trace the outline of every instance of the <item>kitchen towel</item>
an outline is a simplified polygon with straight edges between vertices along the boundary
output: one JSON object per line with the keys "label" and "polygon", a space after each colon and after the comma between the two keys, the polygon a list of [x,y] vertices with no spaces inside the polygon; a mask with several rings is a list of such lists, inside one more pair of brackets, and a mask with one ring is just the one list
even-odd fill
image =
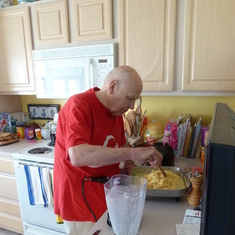
{"label": "kitchen towel", "polygon": [[35,166],[32,166],[24,165],[24,168],[27,181],[28,193],[29,197],[30,205],[36,205],[45,206],[45,205],[41,189],[41,183],[39,173],[39,168]]}
{"label": "kitchen towel", "polygon": [[32,186],[32,182],[31,177],[30,170],[28,165],[24,165],[24,169],[27,182],[27,186],[29,199],[30,205],[35,205],[33,191]]}
{"label": "kitchen towel", "polygon": [[44,204],[46,207],[54,205],[53,204],[52,187],[52,185],[50,177],[50,172],[49,168],[41,167],[40,166],[38,170],[40,179],[41,187],[41,191],[43,196],[44,202]]}
{"label": "kitchen towel", "polygon": [[53,169],[50,169],[49,173],[50,172],[51,188],[52,190],[52,196],[53,194]]}

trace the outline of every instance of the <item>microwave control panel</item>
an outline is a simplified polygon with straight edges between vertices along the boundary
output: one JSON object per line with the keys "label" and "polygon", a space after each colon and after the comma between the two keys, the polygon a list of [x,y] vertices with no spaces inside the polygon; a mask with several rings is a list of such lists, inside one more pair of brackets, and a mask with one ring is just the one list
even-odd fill
{"label": "microwave control panel", "polygon": [[[113,56],[104,56],[106,57],[102,57],[96,58],[94,60],[94,70],[93,68],[94,74],[94,82],[93,86],[95,86],[101,88],[106,77],[111,70],[115,67],[115,63],[114,58]],[[92,83],[91,86],[92,88]]]}

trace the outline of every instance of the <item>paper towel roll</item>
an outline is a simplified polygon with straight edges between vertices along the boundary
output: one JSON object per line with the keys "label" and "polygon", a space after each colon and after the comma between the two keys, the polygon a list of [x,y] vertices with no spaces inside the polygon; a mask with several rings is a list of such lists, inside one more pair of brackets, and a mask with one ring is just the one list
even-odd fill
{"label": "paper towel roll", "polygon": [[53,118],[53,122],[57,122],[56,123],[58,122],[59,114],[60,113],[55,113]]}

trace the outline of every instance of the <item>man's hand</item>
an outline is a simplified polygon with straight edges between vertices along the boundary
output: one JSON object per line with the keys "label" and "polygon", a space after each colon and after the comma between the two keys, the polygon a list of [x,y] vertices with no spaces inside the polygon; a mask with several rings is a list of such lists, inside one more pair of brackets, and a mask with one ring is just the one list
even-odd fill
{"label": "man's hand", "polygon": [[129,175],[130,175],[132,168],[136,167],[135,163],[133,161],[129,160],[127,160],[126,162],[125,160],[124,167],[124,174]]}

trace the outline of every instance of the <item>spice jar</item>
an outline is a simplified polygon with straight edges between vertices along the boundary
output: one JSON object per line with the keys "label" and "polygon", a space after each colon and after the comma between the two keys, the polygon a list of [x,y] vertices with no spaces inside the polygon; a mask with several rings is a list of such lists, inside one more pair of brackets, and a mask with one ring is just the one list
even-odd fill
{"label": "spice jar", "polygon": [[42,129],[38,128],[36,129],[35,130],[35,134],[37,139],[41,140],[42,138],[41,134],[41,130]]}

